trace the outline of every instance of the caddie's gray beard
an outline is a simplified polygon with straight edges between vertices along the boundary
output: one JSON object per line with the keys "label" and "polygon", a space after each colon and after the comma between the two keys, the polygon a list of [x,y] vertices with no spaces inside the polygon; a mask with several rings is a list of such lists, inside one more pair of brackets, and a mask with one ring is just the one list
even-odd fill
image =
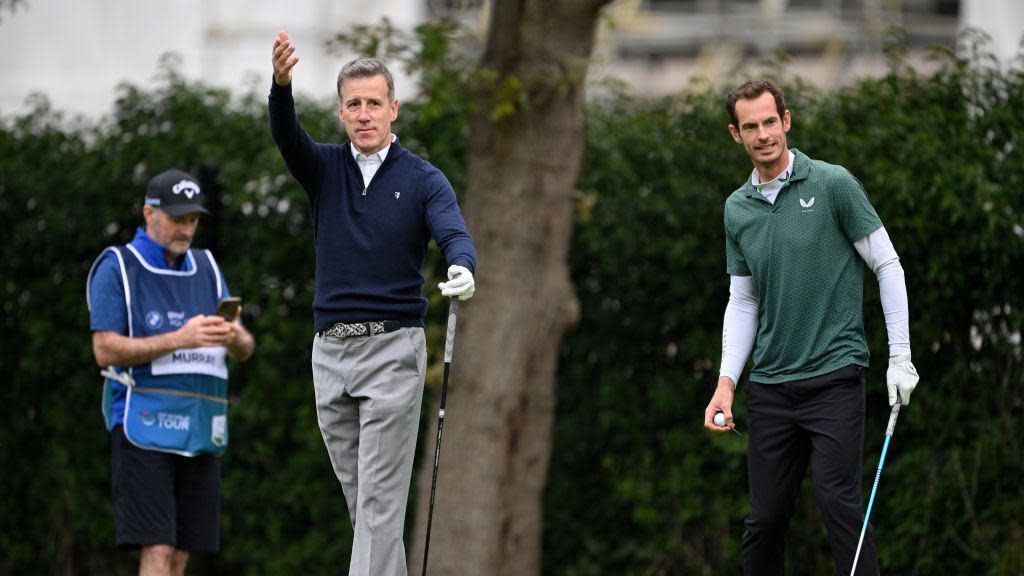
{"label": "caddie's gray beard", "polygon": [[[171,253],[175,257],[179,257],[185,254],[189,249],[191,244],[191,240],[179,239],[174,239],[169,245],[165,247],[165,250]],[[184,243],[184,247],[179,251],[175,249],[175,243]]]}

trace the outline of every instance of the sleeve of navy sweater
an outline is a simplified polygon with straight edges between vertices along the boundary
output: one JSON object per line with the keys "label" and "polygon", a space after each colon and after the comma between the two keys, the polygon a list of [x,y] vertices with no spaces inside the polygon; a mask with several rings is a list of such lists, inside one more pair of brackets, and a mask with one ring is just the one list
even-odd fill
{"label": "sleeve of navy sweater", "polygon": [[323,176],[323,164],[318,144],[304,131],[297,119],[291,85],[281,86],[272,80],[268,106],[271,134],[289,170],[306,192],[311,202],[315,204],[314,192],[319,190],[319,184]]}
{"label": "sleeve of navy sweater", "polygon": [[452,186],[440,170],[433,169],[427,179],[426,217],[428,226],[435,241],[441,249],[449,265],[462,265],[475,274],[476,250],[472,239],[468,232],[454,193]]}

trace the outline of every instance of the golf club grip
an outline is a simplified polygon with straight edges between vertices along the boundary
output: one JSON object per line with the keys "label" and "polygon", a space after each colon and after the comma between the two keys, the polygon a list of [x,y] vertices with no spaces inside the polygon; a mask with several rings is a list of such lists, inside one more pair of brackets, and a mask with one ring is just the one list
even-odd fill
{"label": "golf club grip", "polygon": [[447,325],[444,362],[447,364],[451,364],[457,318],[456,317],[458,303],[458,297],[452,297],[450,301]]}
{"label": "golf club grip", "polygon": [[902,404],[901,400],[898,396],[896,401],[891,410],[890,418],[888,424],[886,432],[886,436],[892,436],[896,423],[900,409]]}

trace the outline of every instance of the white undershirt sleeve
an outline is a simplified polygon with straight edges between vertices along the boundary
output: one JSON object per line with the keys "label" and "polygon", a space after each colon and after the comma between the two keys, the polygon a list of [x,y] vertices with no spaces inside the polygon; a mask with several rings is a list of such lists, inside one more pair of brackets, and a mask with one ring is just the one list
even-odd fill
{"label": "white undershirt sleeve", "polygon": [[897,356],[910,353],[909,328],[909,310],[904,271],[894,247],[884,227],[880,227],[869,235],[855,242],[854,247],[868,266],[876,275],[878,281],[882,307],[887,330],[890,356]]}
{"label": "white undershirt sleeve", "polygon": [[755,341],[758,321],[758,301],[751,276],[730,276],[730,297],[724,315],[722,337],[722,355],[720,375],[730,377],[737,386]]}

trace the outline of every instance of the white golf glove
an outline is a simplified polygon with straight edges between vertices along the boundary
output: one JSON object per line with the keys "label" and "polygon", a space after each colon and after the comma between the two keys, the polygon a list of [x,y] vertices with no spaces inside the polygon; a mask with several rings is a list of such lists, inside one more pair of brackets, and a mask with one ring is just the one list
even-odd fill
{"label": "white golf glove", "polygon": [[471,272],[465,267],[458,265],[451,265],[447,271],[449,282],[438,283],[438,288],[442,291],[442,295],[452,297],[457,297],[461,300],[467,300],[472,297],[475,291],[475,281]]}
{"label": "white golf glove", "polygon": [[897,390],[903,406],[909,405],[911,395],[920,379],[912,362],[910,353],[890,358],[886,377],[887,381],[889,403],[890,407],[896,404]]}

